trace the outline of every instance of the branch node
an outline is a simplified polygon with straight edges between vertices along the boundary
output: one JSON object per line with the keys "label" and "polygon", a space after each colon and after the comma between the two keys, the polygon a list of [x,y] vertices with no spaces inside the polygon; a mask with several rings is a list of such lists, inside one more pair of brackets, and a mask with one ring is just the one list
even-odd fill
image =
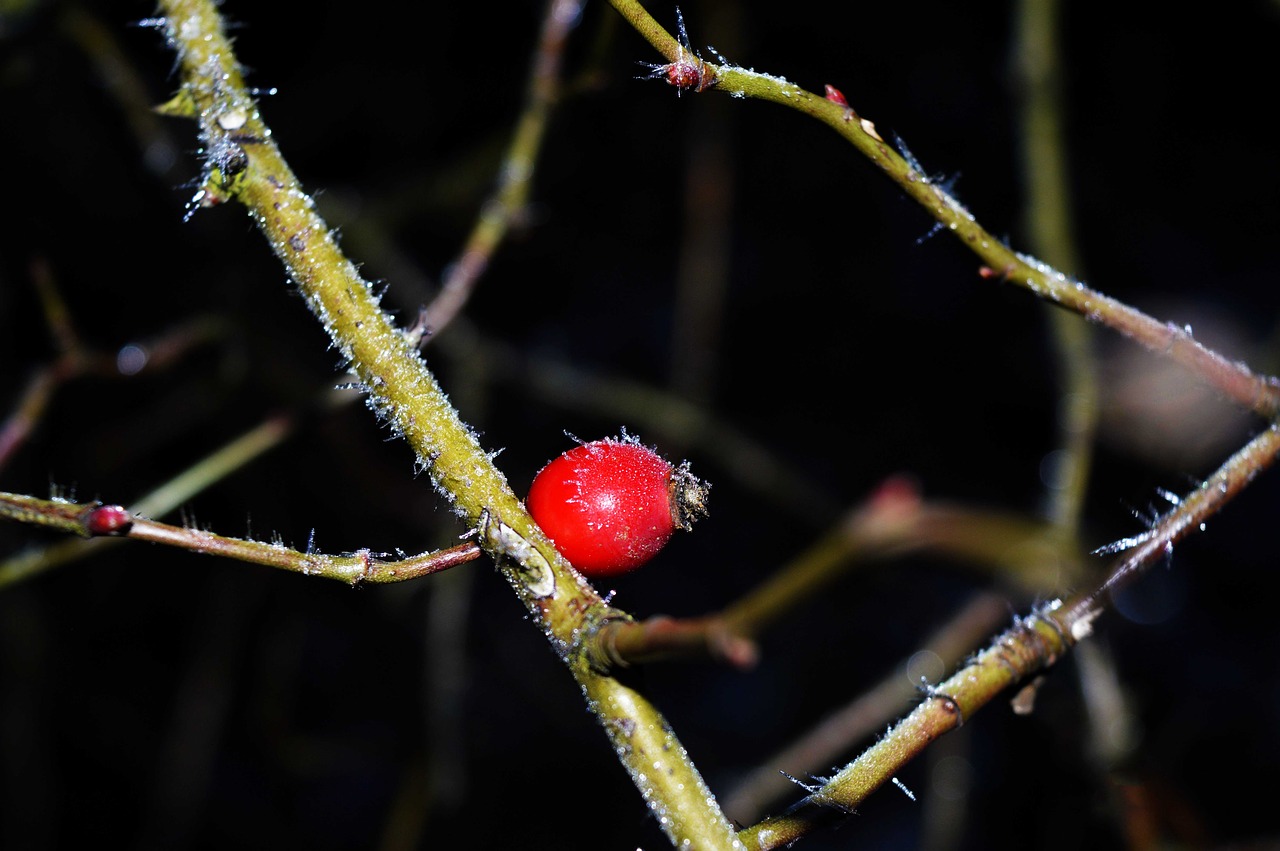
{"label": "branch node", "polygon": [[133,524],[133,515],[122,506],[96,504],[83,513],[81,519],[87,537],[110,536],[120,536],[127,535]]}
{"label": "branch node", "polygon": [[927,699],[940,701],[947,711],[956,717],[956,728],[963,727],[965,720],[965,716],[956,698],[931,684],[922,676],[918,689],[924,694]]}

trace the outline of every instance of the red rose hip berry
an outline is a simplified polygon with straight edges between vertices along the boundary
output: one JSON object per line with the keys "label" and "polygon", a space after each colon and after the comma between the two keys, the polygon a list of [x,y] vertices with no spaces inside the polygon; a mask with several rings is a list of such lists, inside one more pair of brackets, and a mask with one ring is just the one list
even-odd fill
{"label": "red rose hip berry", "polygon": [[548,463],[534,478],[526,504],[537,523],[577,571],[589,576],[607,576],[628,572],[650,560],[666,543],[676,528],[690,529],[693,521],[704,515],[708,486],[689,473],[687,463],[675,466],[631,437],[605,439],[577,446]]}

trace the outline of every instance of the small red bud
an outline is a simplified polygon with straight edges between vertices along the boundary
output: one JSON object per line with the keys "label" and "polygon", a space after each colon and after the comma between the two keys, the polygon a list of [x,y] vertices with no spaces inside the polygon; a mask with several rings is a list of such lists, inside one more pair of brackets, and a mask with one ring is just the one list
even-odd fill
{"label": "small red bud", "polygon": [[664,71],[668,82],[682,91],[689,90],[701,92],[708,88],[716,82],[715,73],[701,59],[695,56],[683,56],[677,61],[661,67]]}
{"label": "small red bud", "polygon": [[845,97],[840,90],[829,84],[825,84],[825,99],[834,103],[842,107],[847,107],[849,106]]}
{"label": "small red bud", "polygon": [[85,518],[84,525],[89,534],[94,536],[117,535],[126,534],[132,526],[133,518],[130,512],[122,506],[116,505],[103,505],[90,510]]}

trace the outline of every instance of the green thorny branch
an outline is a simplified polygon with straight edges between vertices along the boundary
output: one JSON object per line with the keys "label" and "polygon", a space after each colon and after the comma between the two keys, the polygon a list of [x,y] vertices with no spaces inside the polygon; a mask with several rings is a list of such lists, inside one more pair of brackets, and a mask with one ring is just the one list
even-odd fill
{"label": "green thorny branch", "polygon": [[937,736],[959,725],[967,716],[1007,688],[1049,666],[1091,631],[1092,623],[1108,605],[1108,595],[1129,583],[1218,511],[1280,454],[1280,383],[1197,343],[1188,329],[1160,321],[1092,289],[1028,255],[1017,253],[989,234],[949,192],[920,171],[918,165],[885,142],[871,121],[858,115],[838,91],[830,88],[823,98],[782,78],[731,65],[707,63],[685,41],[674,38],[635,0],[609,0],[616,10],[669,61],[654,72],[680,88],[699,92],[712,89],[737,97],[751,97],[784,105],[822,121],[840,134],[982,259],[981,277],[1006,280],[1109,328],[1178,363],[1224,395],[1272,422],[1144,534],[1104,549],[1108,552],[1126,551],[1101,587],[1064,605],[1056,603],[1015,624],[945,682],[926,690],[927,699],[875,744],[835,776],[812,787],[809,795],[783,814],[744,830],[738,836],[749,849],[787,846],[833,815],[848,812]]}
{"label": "green thorny branch", "polygon": [[955,728],[1011,685],[1022,682],[1048,667],[1091,631],[1092,623],[1106,607],[1108,594],[1126,585],[1219,510],[1280,455],[1280,423],[1271,425],[1237,452],[1173,510],[1157,521],[1147,533],[1114,546],[1130,551],[1112,569],[1108,580],[1093,592],[1065,605],[1056,602],[1025,618],[1020,618],[988,647],[942,683],[925,689],[926,698],[916,709],[887,732],[883,738],[830,779],[811,788],[811,793],[782,815],[768,819],[739,833],[745,847],[753,849],[777,848],[790,844],[819,824],[849,812],[938,736]]}
{"label": "green thorny branch", "polygon": [[776,103],[801,112],[830,126],[930,213],[942,227],[960,238],[982,261],[981,273],[984,278],[1002,279],[1127,336],[1152,351],[1171,358],[1230,399],[1270,420],[1280,417],[1280,380],[1252,372],[1245,364],[1231,361],[1195,340],[1189,329],[1160,321],[1132,307],[1092,289],[1032,257],[1016,252],[985,230],[947,189],[920,171],[918,166],[882,139],[872,121],[860,115],[840,97],[829,99],[808,91],[784,79],[737,66],[706,62],[657,23],[637,0],[610,0],[613,7],[671,63],[660,68],[666,79],[687,89],[717,91],[735,97],[749,97]]}
{"label": "green thorny branch", "polygon": [[[1183,366],[1224,395],[1270,421],[1270,427],[1234,455],[1218,471],[1144,535],[1127,542],[1139,554],[1119,562],[1102,588],[1070,608],[1071,618],[1092,621],[1106,592],[1125,582],[1160,553],[1147,550],[1172,545],[1217,510],[1261,470],[1271,465],[1280,449],[1280,379],[1254,373],[1243,362],[1231,361],[1193,339],[1190,330],[1165,323],[1088,287],[1030,256],[1017,253],[989,234],[955,198],[919,170],[917,164],[886,144],[870,120],[859,116],[842,96],[819,97],[784,79],[735,66],[708,63],[661,27],[636,0],[609,0],[634,28],[671,62],[661,67],[670,83],[699,91],[713,89],[737,97],[753,97],[787,106],[826,123],[842,135],[983,260],[982,277],[1006,279],[1047,300],[1104,325]],[[1075,620],[1063,622],[1070,632]]]}
{"label": "green thorny branch", "polygon": [[[206,175],[197,201],[205,205],[233,199],[244,203],[370,394],[374,407],[409,441],[437,487],[475,532],[573,673],[659,822],[674,842],[683,847],[774,847],[794,840],[827,813],[847,811],[926,744],[1011,685],[1050,665],[1084,634],[1102,607],[1101,593],[1127,580],[1229,499],[1280,452],[1280,434],[1274,426],[1259,436],[1140,540],[1101,590],[1067,607],[1050,607],[1019,621],[958,673],[929,692],[929,698],[880,742],[788,813],[735,835],[664,720],[640,695],[600,672],[589,655],[590,638],[603,623],[628,617],[606,605],[564,562],[534,524],[471,433],[459,419],[410,342],[380,310],[367,285],[340,251],[282,158],[245,87],[215,9],[208,2],[163,2],[161,25],[182,60],[183,86],[168,111],[199,119]],[[873,125],[844,104],[818,97],[781,79],[743,69],[708,65],[661,29],[641,7],[627,0],[612,1],[675,65],[690,64],[667,75],[674,82],[784,103],[826,122],[853,143],[983,258],[986,276],[1005,278],[1113,328],[1184,364],[1228,396],[1271,418],[1280,407],[1276,383],[1203,348],[1184,331],[1161,323],[1084,286],[989,237],[957,201],[881,140]]]}
{"label": "green thorny branch", "polygon": [[577,681],[659,824],[676,846],[714,849],[739,847],[733,830],[666,721],[643,696],[599,670],[587,652],[594,630],[607,621],[628,616],[608,606],[553,548],[449,402],[412,343],[381,309],[370,287],[342,252],[280,153],[247,88],[214,4],[208,0],[164,0],[156,26],[162,29],[179,58],[183,85],[166,110],[198,120],[204,161],[204,182],[195,202],[205,205],[231,200],[242,202],[369,394],[371,405],[411,446],[437,488],[476,534],[479,545],[490,554]]}

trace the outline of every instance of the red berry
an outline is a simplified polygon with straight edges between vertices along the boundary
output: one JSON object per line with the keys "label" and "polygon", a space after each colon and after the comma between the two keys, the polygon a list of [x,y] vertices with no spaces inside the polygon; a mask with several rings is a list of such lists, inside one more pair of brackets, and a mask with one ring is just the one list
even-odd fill
{"label": "red berry", "polygon": [[607,576],[627,572],[650,560],[666,543],[676,527],[689,529],[693,520],[705,513],[707,486],[689,473],[686,463],[676,467],[631,437],[604,439],[575,447],[547,464],[534,479],[527,501],[530,513],[576,570],[588,576]]}

